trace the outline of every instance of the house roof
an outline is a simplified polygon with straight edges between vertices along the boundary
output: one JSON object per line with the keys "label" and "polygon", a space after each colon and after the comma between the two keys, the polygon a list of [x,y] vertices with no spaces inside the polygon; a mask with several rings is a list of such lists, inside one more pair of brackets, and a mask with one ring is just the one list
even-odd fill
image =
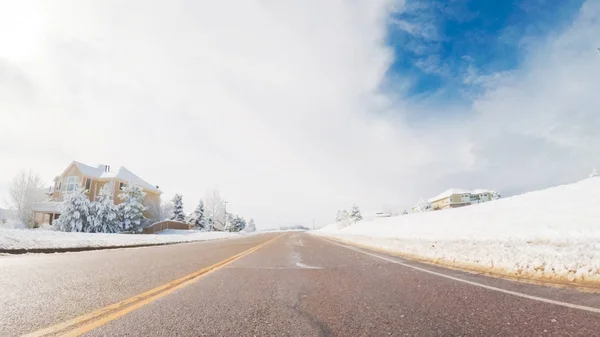
{"label": "house roof", "polygon": [[473,194],[478,194],[491,193],[491,191],[490,190],[482,189],[476,189],[471,192]]}
{"label": "house roof", "polygon": [[100,165],[96,167],[91,166],[75,161],[72,164],[76,166],[77,168],[83,175],[95,178],[102,179],[112,179],[116,178],[121,180],[126,181],[139,186],[145,189],[161,193],[163,192],[156,187],[156,186],[149,183],[144,180],[126,168],[124,167],[118,167],[115,171],[111,170],[107,172],[104,169],[104,165]]}
{"label": "house roof", "polygon": [[462,189],[452,188],[453,189],[449,189],[442,193],[434,197],[429,199],[428,202],[432,203],[433,202],[443,199],[447,198],[453,195],[464,194],[470,194],[471,192],[472,191]]}

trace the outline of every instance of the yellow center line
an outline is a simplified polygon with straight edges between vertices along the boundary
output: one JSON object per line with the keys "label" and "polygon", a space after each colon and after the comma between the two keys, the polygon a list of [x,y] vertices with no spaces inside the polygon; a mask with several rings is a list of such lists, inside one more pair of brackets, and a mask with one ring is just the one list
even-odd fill
{"label": "yellow center line", "polygon": [[150,290],[127,299],[95,311],[55,325],[25,335],[22,337],[35,337],[46,336],[52,334],[57,334],[69,328],[81,325],[73,330],[67,332],[62,336],[78,336],[97,328],[109,322],[125,315],[131,312],[192,283],[211,272],[220,269],[233,262],[265,246],[274,241],[284,234],[281,234],[249,249],[214,264]]}

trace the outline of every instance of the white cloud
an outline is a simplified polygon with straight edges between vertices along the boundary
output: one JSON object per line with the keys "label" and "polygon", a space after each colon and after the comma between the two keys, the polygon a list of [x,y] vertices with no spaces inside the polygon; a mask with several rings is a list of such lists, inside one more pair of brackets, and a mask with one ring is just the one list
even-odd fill
{"label": "white cloud", "polygon": [[357,203],[368,209],[392,204],[404,206],[451,186],[508,188],[515,191],[580,177],[582,169],[592,165],[598,120],[597,83],[599,55],[585,52],[593,45],[598,24],[584,16],[598,17],[597,6],[588,4],[577,24],[530,56],[530,62],[515,74],[516,81],[493,86],[473,104],[473,112],[458,118],[427,119],[428,123],[409,124],[405,117],[417,113],[409,101],[380,89],[393,54],[385,45],[386,23],[394,4],[389,1],[246,1],[226,2],[73,1],[49,4],[44,1],[0,4],[0,9],[0,106],[0,185],[5,184],[23,167],[33,167],[49,181],[72,160],[123,165],[165,190],[167,197],[181,191],[190,211],[208,187],[219,186],[232,211],[255,219],[260,228],[285,223],[325,223],[335,216],[335,209]]}

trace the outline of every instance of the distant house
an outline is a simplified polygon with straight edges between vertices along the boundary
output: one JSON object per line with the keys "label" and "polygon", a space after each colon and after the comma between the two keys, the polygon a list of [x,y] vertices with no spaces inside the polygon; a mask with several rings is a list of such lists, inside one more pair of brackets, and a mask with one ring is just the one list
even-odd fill
{"label": "distant house", "polygon": [[490,201],[492,200],[492,192],[488,190],[478,189],[472,191],[460,189],[450,189],[428,200],[431,205],[433,210],[438,210],[461,207],[474,204]]}
{"label": "distant house", "polygon": [[[39,224],[44,222],[51,223],[60,216],[61,210],[60,208],[65,195],[73,191],[79,186],[83,187],[90,201],[95,199],[104,185],[108,185],[113,194],[113,199],[116,205],[122,202],[118,197],[119,194],[124,187],[130,184],[134,184],[140,186],[146,194],[144,202],[145,205],[153,204],[158,205],[160,201],[160,196],[162,192],[158,187],[147,182],[124,167],[119,167],[114,170],[108,165],[91,166],[74,161],[60,174],[54,180],[54,184],[48,191],[50,198],[50,202],[43,202],[34,204],[32,209],[34,213],[35,222]],[[150,210],[146,210],[145,217],[151,217]]]}

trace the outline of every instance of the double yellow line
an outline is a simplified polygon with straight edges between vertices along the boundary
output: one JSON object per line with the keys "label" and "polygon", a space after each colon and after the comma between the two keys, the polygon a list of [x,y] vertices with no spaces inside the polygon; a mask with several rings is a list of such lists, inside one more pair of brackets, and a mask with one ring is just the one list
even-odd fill
{"label": "double yellow line", "polygon": [[237,260],[258,250],[279,238],[283,235],[279,235],[247,250],[212,265],[204,268],[138,295],[95,311],[55,325],[25,335],[22,337],[38,337],[58,334],[62,336],[78,336],[104,325],[109,322],[116,319],[172,293],[196,281],[209,273],[220,269]]}

